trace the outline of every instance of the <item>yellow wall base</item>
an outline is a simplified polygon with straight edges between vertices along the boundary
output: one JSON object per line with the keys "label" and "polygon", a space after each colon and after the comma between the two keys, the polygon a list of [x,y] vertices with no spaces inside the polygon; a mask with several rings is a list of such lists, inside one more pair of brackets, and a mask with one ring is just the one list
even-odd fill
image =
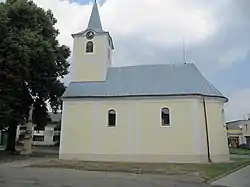
{"label": "yellow wall base", "polygon": [[[158,163],[208,163],[208,160],[207,155],[111,155],[91,154],[76,154],[78,153],[72,154],[60,153],[59,158],[63,160],[70,160],[91,161],[112,162],[137,162]],[[224,155],[213,155],[211,156],[212,160],[212,162],[229,162],[231,157],[227,154]]]}

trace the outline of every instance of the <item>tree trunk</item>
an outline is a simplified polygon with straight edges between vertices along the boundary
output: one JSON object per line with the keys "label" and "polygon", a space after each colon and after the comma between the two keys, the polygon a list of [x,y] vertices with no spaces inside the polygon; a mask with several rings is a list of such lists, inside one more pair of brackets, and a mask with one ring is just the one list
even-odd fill
{"label": "tree trunk", "polygon": [[28,122],[26,125],[27,128],[26,133],[24,137],[23,147],[21,153],[23,155],[30,155],[32,152],[32,128],[33,126],[31,122]]}
{"label": "tree trunk", "polygon": [[[32,126],[33,128],[32,122],[28,122],[26,125],[26,134],[25,132],[23,147],[21,153],[23,155],[30,155],[32,152],[32,141],[33,143],[32,134],[32,129],[33,131]],[[32,119],[33,109],[34,109],[33,107],[33,103],[29,112],[29,118],[27,119]]]}
{"label": "tree trunk", "polygon": [[8,129],[8,134],[7,145],[5,151],[14,152],[16,151],[15,147],[16,143],[16,137],[17,125],[16,123],[12,123],[12,125],[11,123]]}

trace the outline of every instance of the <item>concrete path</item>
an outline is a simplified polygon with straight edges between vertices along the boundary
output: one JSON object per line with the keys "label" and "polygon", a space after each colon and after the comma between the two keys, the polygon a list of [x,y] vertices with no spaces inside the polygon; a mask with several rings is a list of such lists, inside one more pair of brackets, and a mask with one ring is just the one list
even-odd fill
{"label": "concrete path", "polygon": [[32,164],[44,161],[38,158],[36,159],[31,159],[20,161],[16,161],[9,163],[4,164],[0,164],[0,187],[209,187],[209,185],[203,183],[196,178],[191,176],[175,176],[153,175],[142,175],[119,173],[97,172],[84,171],[80,171],[65,169],[32,168],[24,167]]}
{"label": "concrete path", "polygon": [[0,167],[0,186],[3,187],[209,187],[205,184],[187,180],[174,176],[144,175],[126,174],[116,173],[96,172],[92,172],[71,170],[61,169],[29,168],[9,168],[2,171]]}
{"label": "concrete path", "polygon": [[0,163],[0,173],[1,175],[1,170],[5,169],[5,168],[9,169],[10,168],[21,168],[36,164],[50,160],[50,158],[29,158],[25,159],[16,161],[7,162],[3,163]]}
{"label": "concrete path", "polygon": [[224,177],[218,180],[211,183],[211,185],[219,185],[231,187],[250,187],[250,165],[239,170]]}

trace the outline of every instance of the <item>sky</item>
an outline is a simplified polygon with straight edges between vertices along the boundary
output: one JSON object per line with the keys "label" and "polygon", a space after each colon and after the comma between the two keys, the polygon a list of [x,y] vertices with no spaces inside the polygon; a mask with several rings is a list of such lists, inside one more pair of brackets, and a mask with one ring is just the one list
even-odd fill
{"label": "sky", "polygon": [[[113,56],[113,66],[120,66],[164,63],[183,63],[183,46],[182,41],[185,37],[186,55],[186,61],[195,64],[206,78],[224,95],[229,98],[229,102],[225,106],[226,121],[246,118],[250,111],[250,12],[248,9],[250,6],[250,0],[209,0],[123,0],[97,0],[104,30],[109,31],[114,41],[115,49]],[[73,41],[71,34],[82,31],[86,28],[91,11],[93,1],[87,0],[32,0],[39,6],[45,9],[51,9],[58,21],[56,26],[60,31],[59,39],[60,43],[72,47]],[[68,83],[70,80],[71,72],[66,79]]]}

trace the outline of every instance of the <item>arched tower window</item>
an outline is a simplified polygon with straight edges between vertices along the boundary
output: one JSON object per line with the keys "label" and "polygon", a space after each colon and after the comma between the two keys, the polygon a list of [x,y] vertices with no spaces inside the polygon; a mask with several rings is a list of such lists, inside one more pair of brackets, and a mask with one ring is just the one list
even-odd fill
{"label": "arched tower window", "polygon": [[86,53],[92,53],[93,51],[94,45],[92,41],[88,41],[86,45]]}
{"label": "arched tower window", "polygon": [[168,108],[163,108],[161,111],[161,116],[162,126],[170,126],[170,112]]}
{"label": "arched tower window", "polygon": [[116,111],[112,109],[110,111],[109,109],[108,116],[108,126],[111,127],[115,127],[116,125]]}

